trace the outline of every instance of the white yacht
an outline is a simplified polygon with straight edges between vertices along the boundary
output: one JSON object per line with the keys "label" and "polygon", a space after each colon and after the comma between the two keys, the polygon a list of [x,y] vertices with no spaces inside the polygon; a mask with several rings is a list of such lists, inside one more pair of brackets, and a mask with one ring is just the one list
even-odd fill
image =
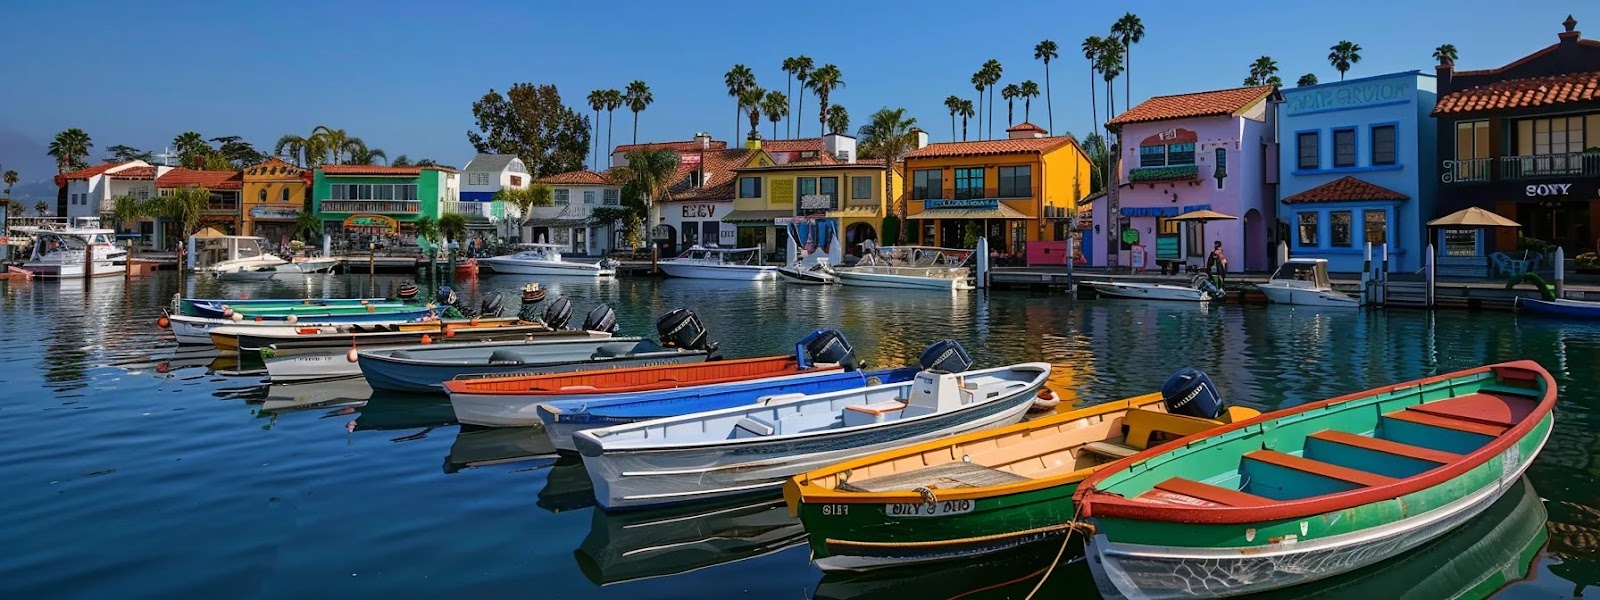
{"label": "white yacht", "polygon": [[778,268],[761,262],[761,248],[721,248],[713,246],[702,247],[696,244],[677,258],[660,261],[659,268],[669,276],[684,278],[734,280],[776,280]]}
{"label": "white yacht", "polygon": [[290,262],[266,252],[267,243],[264,238],[248,236],[217,236],[215,237],[196,237],[196,266],[199,270],[214,274],[254,272],[263,267],[276,267]]}
{"label": "white yacht", "polygon": [[866,254],[852,267],[835,269],[834,273],[841,284],[851,286],[910,289],[969,290],[974,288],[971,269],[965,265],[974,251],[920,246],[884,246]]}
{"label": "white yacht", "polygon": [[1195,284],[1189,287],[1165,284],[1115,281],[1110,279],[1102,281],[1082,281],[1081,284],[1089,287],[1101,296],[1117,298],[1170,301],[1204,303],[1223,297],[1220,290],[1208,286],[1197,279]]}
{"label": "white yacht", "polygon": [[1340,307],[1359,307],[1361,303],[1359,299],[1333,290],[1328,276],[1326,259],[1314,258],[1292,258],[1278,268],[1266,283],[1257,285],[1272,303],[1309,306]]}
{"label": "white yacht", "polygon": [[510,255],[479,259],[477,264],[490,267],[495,273],[550,276],[615,277],[617,262],[606,258],[596,263],[577,262],[565,260],[562,255],[563,245],[543,243],[526,243],[518,245],[519,251]]}
{"label": "white yacht", "polygon": [[125,274],[127,267],[127,251],[114,245],[115,230],[101,228],[97,218],[81,217],[72,220],[64,226],[55,225],[40,227],[15,227],[14,231],[29,236],[32,240],[32,252],[29,260],[21,267],[38,277],[64,279]]}

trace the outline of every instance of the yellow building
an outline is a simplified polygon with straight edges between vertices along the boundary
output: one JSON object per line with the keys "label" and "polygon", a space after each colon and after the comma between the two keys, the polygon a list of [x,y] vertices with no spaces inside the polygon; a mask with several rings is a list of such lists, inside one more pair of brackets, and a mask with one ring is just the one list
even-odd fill
{"label": "yellow building", "polygon": [[[760,140],[751,140],[748,145],[759,149],[735,172],[733,209],[721,221],[736,225],[738,247],[764,246],[769,252],[786,250],[785,224],[793,217],[832,221],[837,229],[842,250],[829,249],[831,255],[860,256],[862,242],[869,239],[881,242],[883,221],[891,205],[885,201],[884,160],[856,160],[855,140],[849,136],[830,134],[822,139],[823,150],[804,150],[778,153],[768,148],[760,148]],[[891,190],[903,189],[900,172],[891,170]]]}
{"label": "yellow building", "polygon": [[1020,257],[1028,253],[1027,242],[1060,242],[1079,237],[1069,229],[1079,201],[1090,193],[1091,167],[1086,153],[1071,136],[1049,136],[1037,125],[1023,123],[1008,129],[1008,139],[984,141],[928,144],[909,153],[905,156],[906,190],[909,194],[907,238],[932,246],[969,248],[968,233],[984,232],[993,251]]}
{"label": "yellow building", "polygon": [[243,170],[243,190],[241,201],[242,234],[261,237],[276,245],[292,236],[296,220],[305,205],[310,172],[287,163],[276,157]]}

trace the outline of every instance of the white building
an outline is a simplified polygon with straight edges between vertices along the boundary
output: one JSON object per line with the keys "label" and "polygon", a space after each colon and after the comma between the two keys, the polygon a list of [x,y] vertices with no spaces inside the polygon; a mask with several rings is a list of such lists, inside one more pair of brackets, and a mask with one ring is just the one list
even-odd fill
{"label": "white building", "polygon": [[523,161],[514,155],[478,154],[461,171],[459,183],[459,200],[444,205],[444,212],[458,212],[469,217],[469,226],[476,228],[493,228],[507,218],[506,208],[502,203],[493,201],[494,195],[502,189],[518,189],[527,187],[531,182],[531,177]]}
{"label": "white building", "polygon": [[534,207],[523,229],[525,241],[554,243],[565,245],[570,253],[594,256],[602,255],[626,244],[616,239],[622,228],[615,224],[593,226],[590,222],[592,208],[604,206],[617,207],[621,205],[621,185],[613,182],[604,174],[591,171],[572,171],[538,179],[534,182],[552,187],[554,202],[552,206]]}
{"label": "white building", "polygon": [[67,208],[65,217],[99,217],[113,212],[115,198],[127,195],[143,201],[156,194],[156,179],[172,167],[153,166],[143,160],[107,163],[67,173],[61,176],[67,190]]}

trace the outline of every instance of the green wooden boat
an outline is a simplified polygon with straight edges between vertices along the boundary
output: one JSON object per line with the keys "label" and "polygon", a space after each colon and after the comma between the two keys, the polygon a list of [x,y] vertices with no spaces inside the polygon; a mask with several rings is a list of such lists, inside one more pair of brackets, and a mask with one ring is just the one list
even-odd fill
{"label": "green wooden boat", "polygon": [[1103,470],[1083,482],[1074,497],[1083,519],[1094,529],[1084,549],[1098,588],[1107,598],[1168,598],[1236,595],[1273,590],[1336,576],[1388,559],[1440,537],[1478,515],[1519,483],[1519,478],[1544,445],[1553,426],[1556,385],[1549,373],[1532,361],[1520,361],[1476,368],[1317,402],[1233,424],[1147,450]]}
{"label": "green wooden boat", "polygon": [[362,305],[337,305],[331,306],[309,305],[274,306],[227,305],[233,312],[249,317],[262,316],[285,316],[293,314],[338,315],[361,314],[415,310],[419,306],[398,302],[379,302]]}
{"label": "green wooden boat", "polygon": [[900,448],[832,465],[793,478],[784,487],[786,501],[805,527],[816,564],[825,571],[856,571],[978,556],[1065,535],[1073,513],[1071,497],[1078,483],[1100,468],[1160,440],[1173,439],[1258,415],[1254,410],[1234,406],[1218,421],[1168,413],[1159,392],[1071,411],[994,430],[982,431]]}

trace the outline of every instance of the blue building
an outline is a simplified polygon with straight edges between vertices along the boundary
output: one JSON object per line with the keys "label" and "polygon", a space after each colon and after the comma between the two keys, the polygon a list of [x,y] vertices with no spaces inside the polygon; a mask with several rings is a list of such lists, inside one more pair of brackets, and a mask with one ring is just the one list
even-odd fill
{"label": "blue building", "polygon": [[1327,258],[1331,272],[1361,272],[1367,242],[1374,245],[1375,260],[1379,245],[1388,244],[1390,272],[1409,272],[1421,269],[1426,222],[1435,217],[1437,152],[1435,123],[1430,114],[1436,104],[1435,77],[1412,71],[1283,90],[1277,121],[1280,146],[1278,216],[1287,229],[1291,257]]}

